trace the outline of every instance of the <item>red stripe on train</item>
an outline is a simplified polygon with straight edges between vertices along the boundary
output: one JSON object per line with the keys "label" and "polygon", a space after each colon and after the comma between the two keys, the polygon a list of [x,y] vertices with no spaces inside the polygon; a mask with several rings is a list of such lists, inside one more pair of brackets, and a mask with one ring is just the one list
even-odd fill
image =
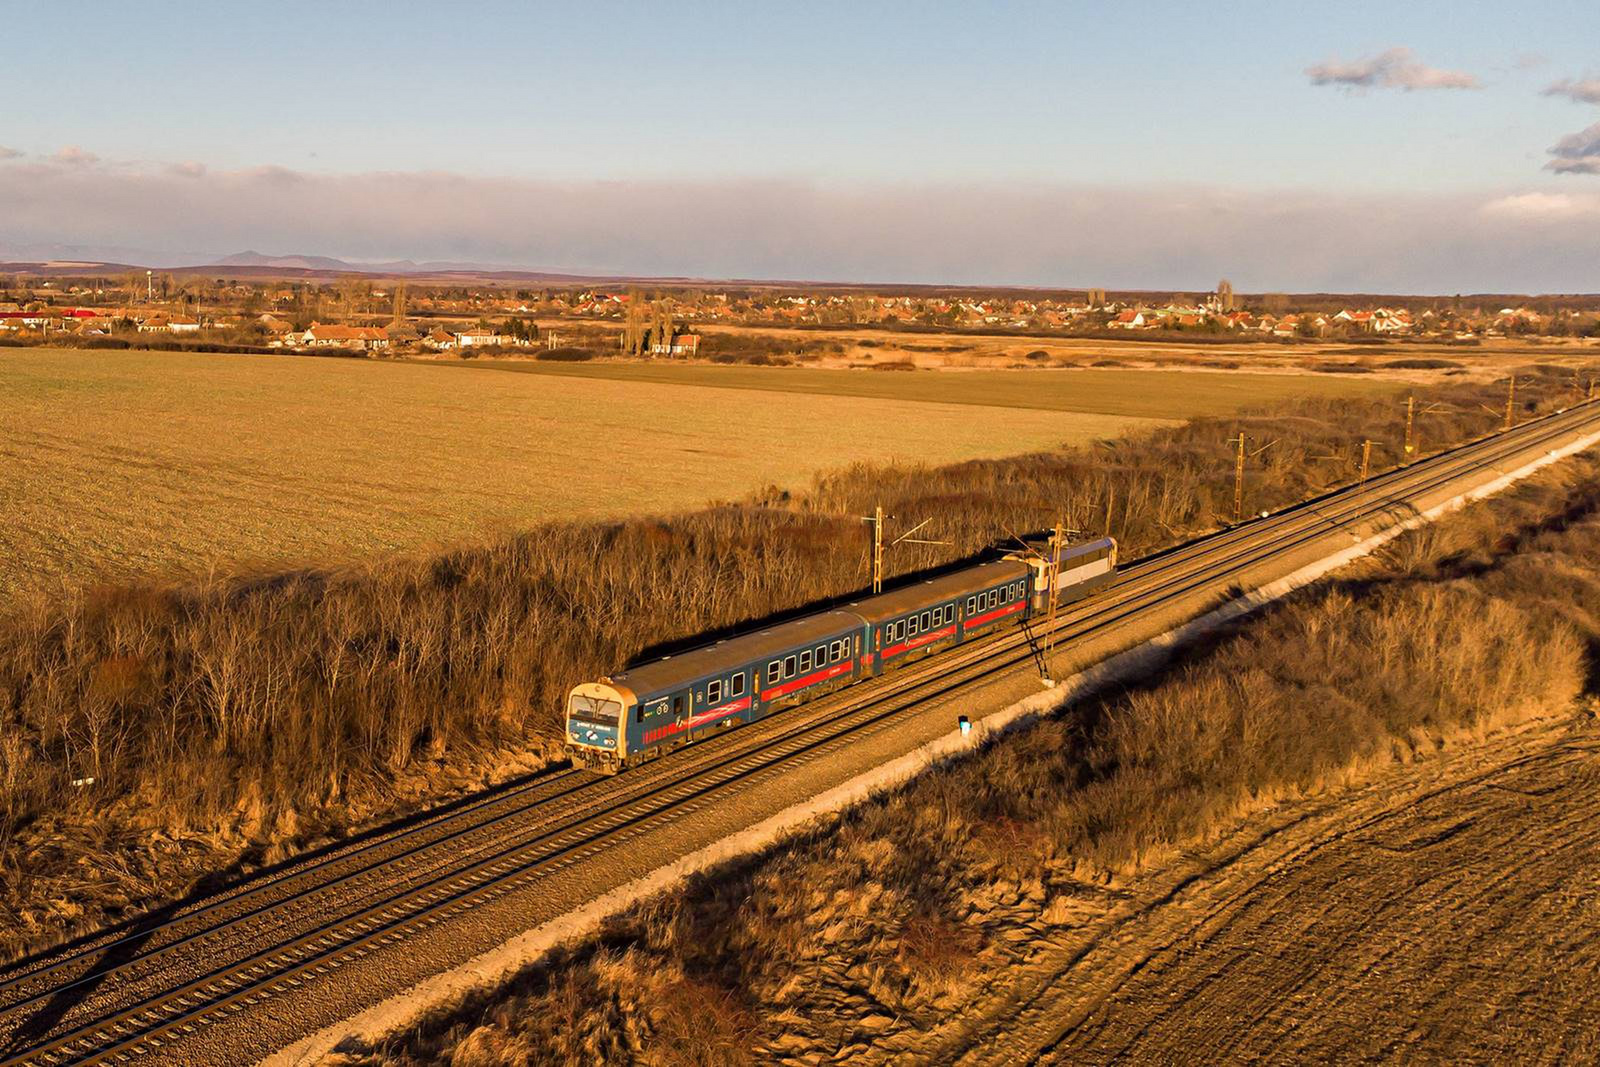
{"label": "red stripe on train", "polygon": [[945,637],[954,636],[956,630],[955,625],[950,625],[934,631],[930,631],[917,637],[898,644],[884,648],[882,654],[885,658],[929,644]]}
{"label": "red stripe on train", "polygon": [[966,625],[970,627],[983,624],[1006,615],[1021,611],[1025,605],[1025,601],[1018,602],[995,610],[980,616],[969,617],[966,621]]}
{"label": "red stripe on train", "polygon": [[766,700],[785,695],[804,687],[848,673],[852,667],[851,661],[846,660],[820,671],[792,680],[782,685],[760,692],[761,699]]}
{"label": "red stripe on train", "polygon": [[715,719],[743,711],[750,706],[750,697],[745,697],[738,701],[727,703],[698,714],[681,723],[672,723],[646,732],[644,736],[644,744],[649,745],[660,739]]}

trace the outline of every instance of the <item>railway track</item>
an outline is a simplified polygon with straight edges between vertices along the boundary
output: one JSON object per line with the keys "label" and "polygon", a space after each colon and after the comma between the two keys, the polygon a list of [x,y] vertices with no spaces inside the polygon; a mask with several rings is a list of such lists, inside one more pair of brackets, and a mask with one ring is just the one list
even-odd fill
{"label": "railway track", "polygon": [[[1042,627],[1004,632],[607,779],[571,768],[546,774],[274,870],[192,904],[0,971],[0,1063],[118,1062],[155,1057],[214,1023],[328,976],[349,963],[402,945],[415,935],[661,827],[892,727],[913,707],[965,690],[1034,661]],[[1161,611],[1201,612],[1272,561],[1314,550],[1332,537],[1363,537],[1500,468],[1511,469],[1600,426],[1600,404],[1585,404],[1427,458],[1277,513],[1156,554],[1125,567],[1107,590],[1059,615],[1054,639],[1061,643],[1106,636]]]}

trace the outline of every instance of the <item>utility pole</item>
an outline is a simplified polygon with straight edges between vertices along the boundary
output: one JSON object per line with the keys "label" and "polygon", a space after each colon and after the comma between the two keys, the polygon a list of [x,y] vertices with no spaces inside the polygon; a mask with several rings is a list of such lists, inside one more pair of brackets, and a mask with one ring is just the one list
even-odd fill
{"label": "utility pole", "polygon": [[1515,423],[1514,418],[1514,411],[1516,380],[1516,376],[1514,373],[1509,380],[1508,395],[1503,428],[1506,432],[1512,429]]}
{"label": "utility pole", "polygon": [[1065,535],[1063,524],[1058,520],[1053,530],[1050,569],[1046,585],[1047,599],[1044,650],[1042,659],[1043,673],[1043,680],[1047,686],[1053,686],[1054,682],[1050,672],[1050,665],[1053,652],[1054,638],[1057,618],[1061,551]]}
{"label": "utility pole", "polygon": [[882,533],[884,517],[881,505],[875,507],[874,515],[871,520],[873,528],[872,573],[872,589],[874,594],[880,593],[882,588],[882,570],[883,552]]}
{"label": "utility pole", "polygon": [[1360,485],[1364,487],[1369,475],[1370,465],[1371,450],[1373,442],[1369,439],[1365,439],[1363,443],[1362,458],[1360,478]]}
{"label": "utility pole", "polygon": [[1234,501],[1234,524],[1238,525],[1242,520],[1244,476],[1245,464],[1247,457],[1258,455],[1277,442],[1269,441],[1253,452],[1246,454],[1247,438],[1242,428],[1238,437],[1229,439],[1227,443],[1237,445],[1235,468]]}
{"label": "utility pole", "polygon": [[862,517],[861,521],[873,524],[872,585],[874,595],[882,591],[884,549],[902,544],[951,545],[949,541],[921,539],[911,536],[930,523],[932,519],[926,519],[885,545],[883,538],[883,530],[885,517],[881,505],[875,507],[874,515]]}
{"label": "utility pole", "polygon": [[1415,445],[1413,441],[1413,430],[1415,411],[1415,401],[1414,394],[1408,395],[1404,439],[1404,449],[1402,465],[1408,464],[1415,450]]}
{"label": "utility pole", "polygon": [[153,271],[147,268],[147,304],[153,303]]}
{"label": "utility pole", "polygon": [[1241,430],[1236,439],[1230,439],[1229,443],[1237,443],[1235,471],[1234,500],[1234,525],[1240,524],[1242,518],[1243,496],[1243,479],[1245,460],[1246,434]]}

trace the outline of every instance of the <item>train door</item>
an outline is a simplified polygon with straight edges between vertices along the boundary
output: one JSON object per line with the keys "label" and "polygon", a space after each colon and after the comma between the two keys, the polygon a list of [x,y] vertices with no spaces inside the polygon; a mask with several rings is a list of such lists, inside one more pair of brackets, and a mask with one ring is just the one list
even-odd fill
{"label": "train door", "polygon": [[670,699],[670,708],[672,728],[675,737],[685,744],[693,740],[692,731],[689,727],[692,716],[692,688],[673,694]]}

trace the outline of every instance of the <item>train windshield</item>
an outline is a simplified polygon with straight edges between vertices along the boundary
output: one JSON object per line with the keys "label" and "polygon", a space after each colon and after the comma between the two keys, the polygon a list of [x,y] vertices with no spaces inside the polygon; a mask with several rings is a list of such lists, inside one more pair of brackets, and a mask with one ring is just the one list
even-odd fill
{"label": "train windshield", "polygon": [[619,720],[622,708],[618,701],[573,694],[569,702],[569,714],[572,719],[589,724],[605,726],[616,726]]}

